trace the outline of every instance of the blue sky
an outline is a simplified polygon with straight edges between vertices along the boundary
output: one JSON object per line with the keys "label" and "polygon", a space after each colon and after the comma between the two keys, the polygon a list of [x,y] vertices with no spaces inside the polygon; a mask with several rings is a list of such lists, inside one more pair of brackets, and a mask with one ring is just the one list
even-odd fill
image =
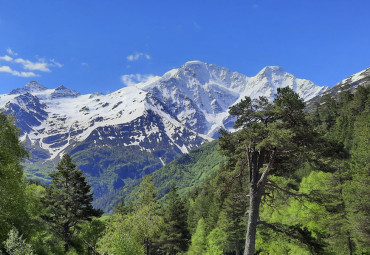
{"label": "blue sky", "polygon": [[180,1],[176,0],[137,1],[55,0],[44,1],[38,0],[0,0],[0,95],[21,86],[34,79],[50,88],[54,88],[62,84],[83,93],[100,92],[106,93],[115,91],[129,83],[131,78],[145,79],[151,75],[161,75],[170,69],[178,67],[190,60],[198,60],[219,65],[252,77],[266,65],[278,65],[298,77],[308,79],[319,85],[333,85],[343,79],[370,66],[370,1],[366,0],[347,1],[335,0],[195,0]]}

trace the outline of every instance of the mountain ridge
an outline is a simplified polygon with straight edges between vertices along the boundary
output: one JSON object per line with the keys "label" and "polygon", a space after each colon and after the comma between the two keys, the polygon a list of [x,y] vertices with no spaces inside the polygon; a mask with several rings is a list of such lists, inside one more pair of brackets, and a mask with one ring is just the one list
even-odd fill
{"label": "mountain ridge", "polygon": [[13,90],[12,93],[0,95],[0,107],[17,118],[17,125],[21,128],[22,140],[26,142],[27,149],[31,151],[31,155],[24,165],[30,178],[38,178],[47,182],[48,175],[63,154],[70,153],[79,166],[86,174],[93,187],[95,198],[101,201],[107,196],[124,185],[131,178],[137,178],[156,170],[183,154],[218,137],[219,128],[232,129],[234,120],[228,113],[228,108],[246,96],[254,97],[267,96],[271,101],[278,87],[289,86],[303,95],[306,100],[327,90],[327,87],[320,87],[307,80],[297,78],[293,75],[286,72],[280,67],[265,67],[256,76],[250,77],[223,67],[198,61],[190,61],[178,68],[170,70],[161,77],[156,77],[146,82],[125,87],[106,95],[99,93],[81,94],[62,85],[52,90],[32,80],[22,88]]}
{"label": "mountain ridge", "polygon": [[370,86],[370,67],[367,68],[344,79],[329,89],[307,101],[307,109],[312,109],[312,108],[315,102],[316,103],[320,102],[321,98],[326,95],[337,96],[339,96],[340,93],[344,91],[348,91],[352,93],[355,91],[358,86]]}
{"label": "mountain ridge", "polygon": [[[66,148],[59,147],[58,151],[43,143],[43,138],[38,138],[40,129],[47,137],[51,133],[57,133],[55,129],[47,130],[51,126],[60,125],[59,133],[69,133],[69,141],[83,141],[95,128],[129,122],[136,117],[141,116],[149,109],[156,112],[167,120],[171,119],[174,125],[183,125],[187,128],[193,130],[207,140],[217,137],[217,133],[220,128],[228,128],[230,119],[227,112],[229,107],[240,100],[245,96],[255,97],[259,95],[267,96],[272,99],[276,87],[288,85],[298,90],[304,85],[317,86],[312,90],[304,95],[309,99],[312,93],[320,93],[328,88],[314,85],[310,81],[296,78],[292,75],[287,73],[280,67],[273,66],[264,68],[255,77],[249,77],[237,72],[233,72],[226,68],[198,61],[189,61],[179,68],[171,70],[151,83],[143,83],[123,88],[107,95],[87,94],[83,95],[62,85],[54,89],[49,89],[35,81],[31,81],[22,88],[13,90],[8,96],[15,96],[12,98],[0,97],[0,107],[4,107],[4,101],[8,100],[11,104],[13,100],[17,100],[19,94],[30,93],[35,99],[36,103],[42,103],[44,111],[48,112],[48,116],[39,120],[54,119],[38,126],[33,124],[33,127],[39,127],[33,134],[29,134],[30,140],[40,140],[40,147],[44,147],[51,152],[52,160]],[[115,116],[110,115],[105,118],[100,116],[106,110],[115,111]],[[16,113],[17,111],[6,106],[8,112]],[[77,128],[82,133],[74,135]],[[90,117],[81,125],[86,116]],[[99,105],[98,101],[105,101]],[[258,82],[264,84],[258,86]],[[28,127],[27,132],[32,128]],[[129,102],[125,104],[121,102]]]}

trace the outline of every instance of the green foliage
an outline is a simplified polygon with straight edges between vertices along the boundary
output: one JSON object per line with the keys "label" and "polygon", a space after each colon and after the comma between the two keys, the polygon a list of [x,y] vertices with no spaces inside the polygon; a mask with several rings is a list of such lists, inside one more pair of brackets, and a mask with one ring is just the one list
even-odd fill
{"label": "green foliage", "polygon": [[24,178],[22,168],[20,164],[21,162],[27,154],[27,152],[19,141],[19,131],[12,118],[0,111],[0,250],[7,236],[8,233],[14,225],[21,233],[26,232],[27,228],[28,216],[26,209],[27,201],[25,191],[26,183],[24,182]]}
{"label": "green foliage", "polygon": [[164,223],[162,227],[163,228],[160,242],[163,250],[167,251],[170,254],[174,254],[178,252],[182,252],[187,250],[188,244],[190,238],[190,234],[187,227],[187,214],[184,202],[179,198],[176,187],[172,184],[170,191],[167,196],[166,204],[164,209],[163,216]]}
{"label": "green foliage", "polygon": [[96,249],[98,241],[103,235],[107,224],[105,218],[101,217],[102,218],[94,218],[89,222],[85,222],[81,224],[80,228],[76,234],[73,241],[73,246],[77,253],[80,254],[95,254],[94,252]]}
{"label": "green foliage", "polygon": [[206,255],[222,255],[223,253],[223,249],[221,248],[225,246],[225,242],[228,234],[219,229],[221,228],[215,227],[217,228],[213,229],[207,237]]}
{"label": "green foliage", "polygon": [[206,224],[203,218],[201,218],[198,222],[195,233],[192,236],[191,240],[191,244],[190,246],[187,254],[190,255],[194,255],[203,254],[206,252],[207,244]]}
{"label": "green foliage", "polygon": [[12,228],[9,233],[8,235],[8,239],[4,242],[5,248],[8,254],[13,255],[34,255],[31,245],[27,243],[26,242],[19,233],[17,229],[16,228]]}
{"label": "green foliage", "polygon": [[[145,175],[157,170],[163,166],[156,154],[145,150],[140,150],[139,146],[123,146],[122,143],[117,144],[117,139],[110,140],[105,138],[104,144],[94,144],[88,140],[76,146],[70,153],[78,166],[86,175],[89,182],[92,186],[95,198],[93,202],[94,207],[103,209],[107,214],[111,211],[116,203],[119,202],[120,197],[125,196],[121,191],[123,187],[132,182],[137,183],[136,179],[142,178]],[[156,151],[167,152],[161,157],[166,163],[179,156],[179,153],[169,148],[169,146],[164,143],[155,148]],[[148,144],[149,148],[153,145]]]}
{"label": "green foliage", "polygon": [[106,253],[114,255],[126,254],[129,255],[138,255],[145,254],[145,250],[142,244],[142,240],[140,240],[139,236],[135,236],[134,232],[131,228],[130,220],[133,218],[127,218],[120,214],[114,214],[108,223],[107,228],[103,237],[99,240],[98,245],[98,251],[102,253]]}
{"label": "green foliage", "polygon": [[[313,152],[315,148],[321,141],[318,140],[318,134],[313,128],[308,120],[304,110],[305,104],[298,94],[288,87],[277,89],[274,102],[270,103],[268,99],[264,97],[253,99],[247,97],[239,103],[230,108],[230,114],[237,118],[234,128],[242,129],[234,134],[225,133],[220,139],[220,145],[224,154],[229,157],[229,162],[226,166],[233,172],[239,173],[235,176],[240,176],[241,182],[248,185],[250,200],[248,214],[245,254],[255,254],[255,239],[260,219],[260,214],[261,202],[265,196],[267,190],[271,190],[276,189],[285,190],[272,181],[272,177],[277,176],[290,178],[298,168],[317,156]],[[247,177],[248,181],[241,179]],[[235,250],[239,250],[238,246]]]}
{"label": "green foliage", "polygon": [[236,180],[232,185],[230,189],[229,193],[225,198],[223,203],[221,212],[220,212],[217,225],[223,233],[227,233],[226,238],[223,243],[224,243],[223,250],[231,252],[235,251],[237,252],[241,252],[244,246],[247,218],[246,220],[245,213],[248,205],[248,201],[246,195],[245,184],[239,180]]}
{"label": "green foliage", "polygon": [[52,225],[53,229],[65,242],[65,252],[67,253],[71,244],[74,233],[84,221],[91,221],[92,217],[100,217],[103,211],[94,209],[92,205],[93,196],[90,192],[90,186],[86,181],[81,170],[79,170],[73,162],[70,156],[67,153],[58,164],[56,172],[50,175],[52,179],[52,184],[48,187],[46,195],[43,201],[47,209],[48,214],[43,216],[44,219]]}
{"label": "green foliage", "polygon": [[[281,191],[273,191],[269,190],[270,194],[261,211],[261,218],[268,222],[275,222],[271,225],[282,232],[273,231],[267,228],[260,229],[257,242],[260,254],[310,254],[313,246],[323,249],[319,254],[360,254],[369,252],[368,232],[369,212],[368,188],[369,182],[369,155],[368,151],[369,137],[369,113],[365,111],[368,103],[367,97],[369,89],[360,87],[354,95],[346,93],[335,99],[328,96],[323,99],[323,104],[317,105],[312,114],[311,119],[315,120],[316,128],[326,139],[331,141],[331,145],[342,143],[350,152],[350,160],[346,157],[338,157],[322,162],[332,166],[327,168],[322,164],[311,164],[316,162],[309,162],[297,170],[293,177],[299,182],[299,190],[292,190],[295,186],[290,186],[290,191],[295,193],[306,194],[306,196],[288,197]],[[289,229],[281,228],[279,224],[294,227],[297,223],[299,228],[306,231],[306,237],[294,234]],[[289,187],[288,183],[295,183],[285,178],[272,178],[273,181],[281,186]],[[329,145],[330,155],[344,155],[340,146],[334,147]],[[317,169],[330,169],[332,173],[325,173],[321,171],[312,171]],[[311,243],[309,246],[299,240],[303,237]],[[326,152],[320,148],[314,148],[316,152]]]}
{"label": "green foliage", "polygon": [[[336,100],[335,98],[327,99],[337,106],[331,109],[324,104],[318,109],[321,125],[327,128],[326,136],[335,141],[342,143],[349,152],[350,158],[346,160],[331,163],[336,167],[333,177],[331,185],[326,186],[326,190],[331,190],[331,202],[326,202],[325,206],[330,214],[329,226],[333,226],[330,232],[336,232],[328,240],[333,246],[338,246],[338,250],[333,250],[339,254],[347,252],[358,253],[365,253],[370,251],[369,234],[369,230],[368,223],[370,219],[369,210],[369,193],[368,186],[370,182],[369,171],[369,125],[370,121],[369,116],[369,100],[370,87],[358,87],[354,95],[347,92],[340,93]],[[327,118],[329,112],[337,117],[333,120],[329,121]]]}
{"label": "green foliage", "polygon": [[[219,170],[220,163],[225,160],[225,157],[220,155],[218,151],[218,142],[217,140],[201,146],[191,151],[187,154],[185,154],[174,160],[151,174],[153,182],[157,189],[159,198],[161,198],[169,192],[172,183],[176,183],[179,195],[183,196],[189,192],[195,187],[201,185],[211,175]],[[125,200],[129,201],[134,199],[132,194],[136,192],[136,187],[140,182],[130,182],[124,188],[124,194]]]}
{"label": "green foliage", "polygon": [[[138,193],[136,194],[137,200],[133,201],[130,209],[127,214],[121,214],[119,211],[113,215],[108,222],[107,229],[103,237],[98,243],[100,252],[115,251],[121,249],[128,249],[129,254],[134,254],[135,250],[137,252],[145,251],[147,255],[151,251],[157,248],[154,241],[159,239],[161,227],[164,223],[162,218],[159,213],[159,205],[156,199],[155,189],[149,175],[145,176],[142,182],[138,188]],[[124,232],[124,240],[120,235]]]}
{"label": "green foliage", "polygon": [[[355,109],[364,109],[357,117],[356,120],[353,124],[353,133],[356,134],[353,140],[351,150],[351,159],[349,163],[350,168],[349,173],[352,177],[344,184],[343,193],[343,197],[346,209],[348,211],[349,227],[355,241],[355,244],[361,252],[370,252],[370,228],[368,223],[370,222],[370,162],[370,155],[369,151],[370,137],[370,100],[365,95],[364,90],[356,92],[355,99],[359,99],[359,101],[353,103]],[[365,103],[360,103],[362,99]]]}
{"label": "green foliage", "polygon": [[[157,164],[154,159],[132,151],[124,158],[120,159],[120,150],[111,158],[105,149],[91,149],[89,156],[86,150],[75,151],[75,158],[88,173],[88,179],[93,181],[101,194],[109,190],[107,196],[100,196],[98,203],[106,208],[112,208],[118,197],[122,197],[112,216],[98,219],[91,216],[101,214],[91,207],[92,196],[89,185],[69,156],[65,156],[58,166],[58,172],[52,174],[53,181],[48,189],[36,182],[24,182],[21,161],[27,153],[19,142],[17,130],[9,117],[0,112],[0,246],[10,254],[65,254],[65,243],[72,247],[68,254],[94,254],[95,248],[99,253],[118,254],[176,254],[186,252],[191,232],[191,245],[187,254],[237,254],[244,249],[248,201],[248,186],[250,176],[245,170],[248,163],[247,150],[252,148],[259,152],[264,151],[266,164],[272,151],[276,152],[263,192],[256,243],[256,253],[264,254],[370,254],[369,230],[370,212],[369,142],[370,112],[369,88],[359,87],[355,93],[343,93],[336,97],[325,96],[320,104],[315,104],[309,120],[302,110],[304,104],[295,94],[283,89],[272,105],[264,97],[256,100],[246,99],[231,109],[232,113],[239,116],[237,127],[249,127],[233,134],[225,132],[220,140],[202,146],[168,164],[164,167],[139,181],[134,179],[155,169],[144,169],[136,176],[127,176],[127,169],[140,169],[139,161],[146,160]],[[96,166],[89,172],[88,157],[101,157],[103,165]],[[51,179],[38,176],[30,168],[29,175],[46,182]],[[122,181],[127,184],[124,191],[115,191]],[[119,164],[121,171],[113,172],[112,164]],[[50,172],[51,167],[45,166],[44,173]],[[157,200],[156,189],[161,200],[161,205]],[[221,153],[217,150],[221,142]],[[79,203],[86,206],[78,207]]]}

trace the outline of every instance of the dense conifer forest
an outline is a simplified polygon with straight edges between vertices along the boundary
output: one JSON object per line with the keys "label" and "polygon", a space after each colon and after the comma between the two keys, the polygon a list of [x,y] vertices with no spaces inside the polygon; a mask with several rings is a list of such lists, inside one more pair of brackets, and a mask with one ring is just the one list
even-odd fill
{"label": "dense conifer forest", "polygon": [[27,152],[19,141],[19,133],[11,116],[0,112],[0,253],[9,254],[212,254],[370,254],[370,173],[369,164],[370,108],[369,87],[358,87],[354,93],[344,91],[334,96],[326,95],[307,112],[305,105],[298,95],[288,88],[279,89],[274,102],[270,104],[266,98],[253,99],[247,98],[231,108],[229,113],[236,117],[235,127],[238,131],[234,133],[223,132],[219,140],[182,157],[151,175],[145,176],[137,186],[123,192],[122,198],[111,213],[103,216],[103,212],[92,207],[92,194],[88,183],[69,155],[65,155],[52,175],[52,184],[47,186],[39,182],[25,179],[21,164]]}

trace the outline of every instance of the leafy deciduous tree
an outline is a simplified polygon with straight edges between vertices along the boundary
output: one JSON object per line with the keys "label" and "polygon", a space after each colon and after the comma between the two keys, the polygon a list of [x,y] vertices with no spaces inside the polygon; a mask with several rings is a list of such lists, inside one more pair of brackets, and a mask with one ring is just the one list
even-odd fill
{"label": "leafy deciduous tree", "polygon": [[27,243],[26,242],[19,233],[17,229],[16,228],[12,228],[9,233],[8,235],[8,239],[4,242],[7,253],[11,255],[34,255],[31,245]]}
{"label": "leafy deciduous tree", "polygon": [[28,218],[26,210],[26,204],[25,185],[23,173],[20,163],[27,154],[27,152],[19,140],[19,131],[11,117],[0,111],[0,249],[8,233],[11,229],[14,226],[23,233]]}
{"label": "leafy deciduous tree", "polygon": [[198,222],[195,233],[193,235],[191,239],[191,244],[189,248],[188,255],[193,255],[204,254],[206,251],[207,236],[206,233],[206,224],[203,218],[201,218]]}

